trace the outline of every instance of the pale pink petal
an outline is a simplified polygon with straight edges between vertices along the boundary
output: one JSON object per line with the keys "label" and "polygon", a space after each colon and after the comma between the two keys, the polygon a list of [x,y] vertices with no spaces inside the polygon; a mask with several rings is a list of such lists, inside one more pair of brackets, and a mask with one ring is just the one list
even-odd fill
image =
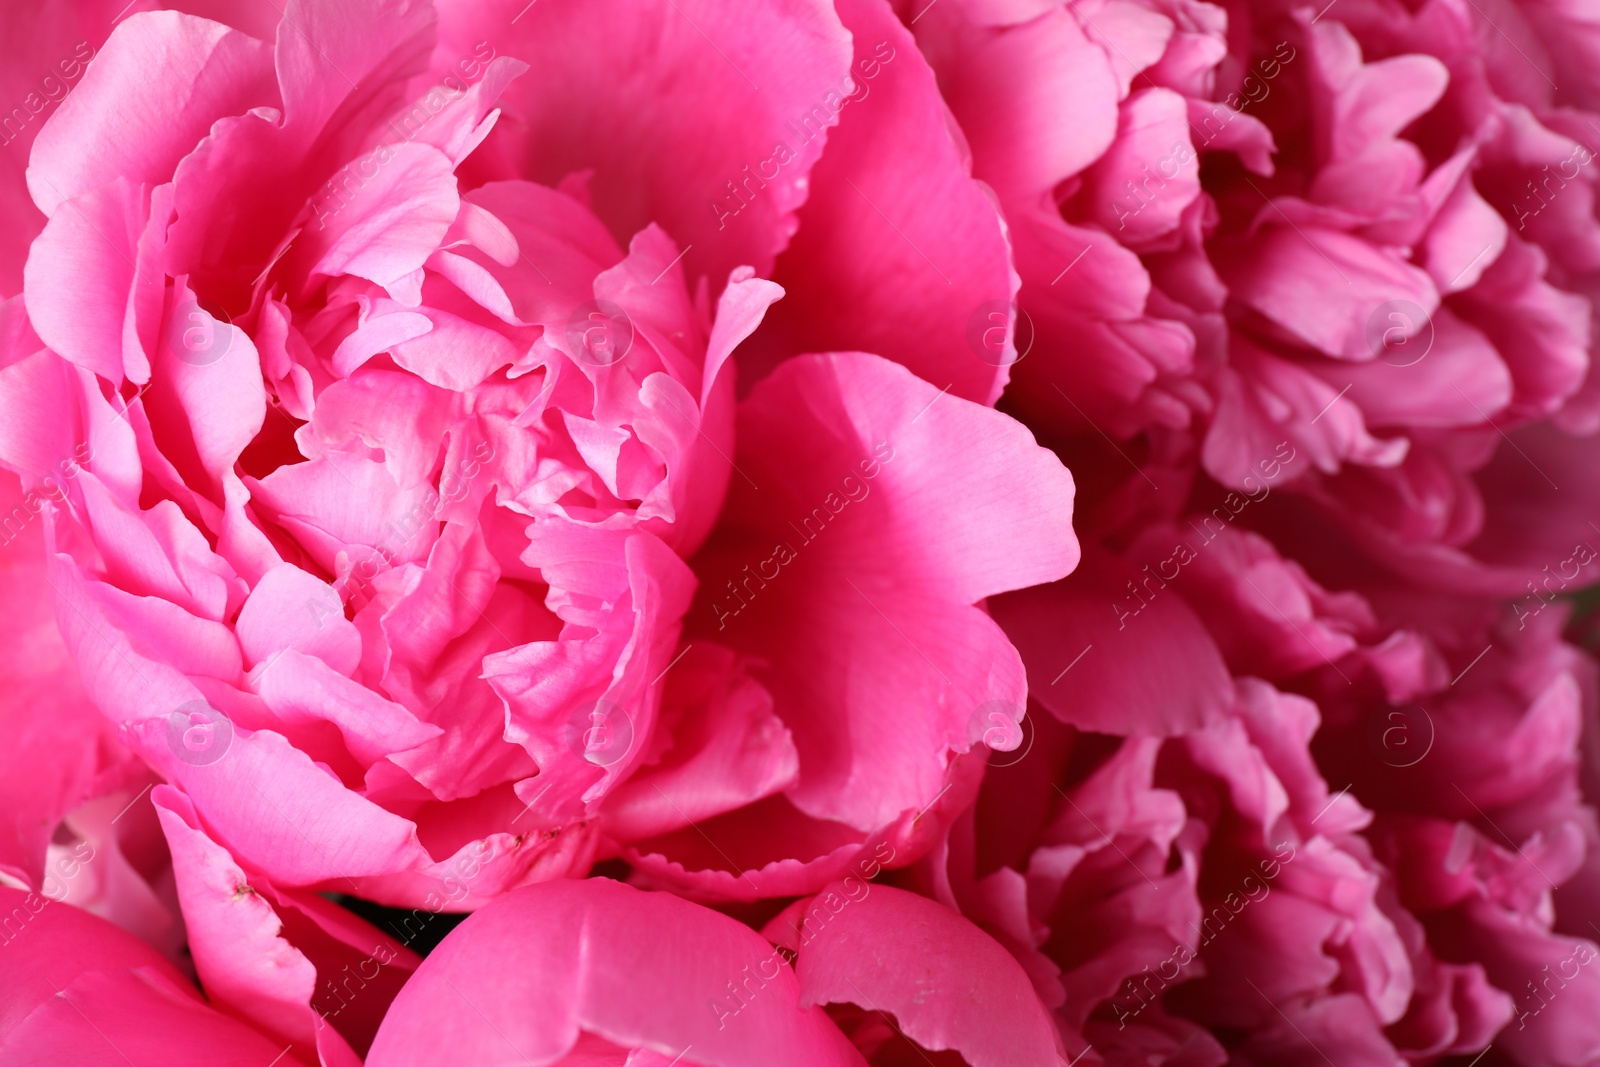
{"label": "pale pink petal", "polygon": [[[176,12],[135,13],[117,26],[73,94],[69,96],[34,142],[28,173],[29,188],[40,209],[53,218],[61,204],[119,180],[156,185],[170,179],[177,164],[217,120],[276,100],[268,45],[215,22]],[[171,107],[173,86],[181,87],[176,108]]]}
{"label": "pale pink petal", "polygon": [[69,208],[56,214],[31,248],[24,273],[25,287],[37,294],[30,301],[30,319],[47,345],[64,358],[115,383],[123,380],[125,363],[124,346],[132,326],[131,296],[134,286],[138,236],[143,227],[147,207],[145,189],[114,176],[103,186],[96,186],[73,199]]}
{"label": "pale pink petal", "polygon": [[320,216],[304,234],[294,256],[312,274],[332,277],[344,274],[365,278],[387,289],[401,303],[414,308],[421,300],[418,284],[412,280],[442,241],[460,206],[451,160],[432,146],[406,143],[395,147],[383,146],[347,165],[353,176],[355,189],[335,200],[319,200]]}

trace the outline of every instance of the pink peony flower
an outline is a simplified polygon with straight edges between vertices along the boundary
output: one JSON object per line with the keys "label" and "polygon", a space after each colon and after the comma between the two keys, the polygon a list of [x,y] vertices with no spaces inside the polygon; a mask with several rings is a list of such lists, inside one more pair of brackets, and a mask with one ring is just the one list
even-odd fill
{"label": "pink peony flower", "polygon": [[[920,888],[960,909],[1015,953],[1056,1018],[1069,1052],[1119,1063],[1146,1056],[1161,1062],[1392,1062],[1504,1049],[1519,1063],[1588,1063],[1596,1054],[1586,963],[1600,936],[1590,928],[1600,847],[1595,811],[1583,799],[1579,739],[1596,706],[1593,662],[1559,638],[1570,611],[1553,585],[1510,604],[1434,594],[1397,581],[1294,496],[1195,493],[1181,510],[1137,476],[1080,509],[1081,523],[1107,547],[1087,547],[1089,564],[1065,581],[996,598],[991,609],[1023,653],[1034,699],[1019,752],[994,754],[976,805],[918,867]],[[1146,468],[1165,481],[1181,475],[1152,464]]]}
{"label": "pink peony flower", "polygon": [[1401,602],[1374,593],[1387,621],[1410,628],[1437,665],[1412,690],[1373,700],[1362,678],[1354,689],[1319,680],[1331,727],[1317,747],[1320,762],[1378,811],[1369,836],[1376,856],[1395,872],[1400,901],[1420,920],[1439,953],[1484,967],[1488,980],[1509,998],[1515,1017],[1493,1041],[1521,1063],[1584,1064],[1600,1053],[1600,1032],[1588,1007],[1600,993],[1600,978],[1586,963],[1596,957],[1600,933],[1591,926],[1600,859],[1600,821],[1582,796],[1579,736],[1592,714],[1597,677],[1593,661],[1559,639],[1567,608],[1556,607],[1523,624],[1500,604],[1412,595]]}
{"label": "pink peony flower", "polygon": [[[661,881],[727,897],[816,891],[876,848],[907,864],[975,787],[983,705],[1021,706],[1022,666],[981,605],[990,594],[1059,577],[1075,564],[1069,475],[1015,423],[989,410],[1004,370],[969,357],[960,313],[942,350],[904,343],[922,305],[886,309],[869,294],[826,335],[771,337],[749,373],[771,377],[736,404],[732,353],[784,291],[751,271],[773,272],[841,106],[830,93],[857,78],[920,116],[853,102],[861,124],[895,124],[910,136],[903,162],[938,181],[954,242],[937,247],[963,304],[1008,299],[1012,282],[1000,219],[969,176],[921,57],[887,11],[866,3],[844,14],[886,44],[858,39],[824,6],[780,6],[724,27],[725,67],[706,73],[705,14],[663,8],[631,47],[550,5],[525,14],[411,4],[289,4],[276,25],[254,13],[134,13],[118,24],[92,66],[35,136],[26,182],[46,222],[28,254],[25,294],[5,305],[0,458],[20,475],[47,559],[57,618],[89,699],[117,730],[100,761],[136,752],[168,783],[133,805],[171,871],[157,902],[181,906],[189,955],[212,1003],[309,1059],[343,1063],[362,1053],[416,957],[408,947],[440,910],[468,910],[521,883],[585,872],[597,857],[623,852]],[[105,795],[57,834],[121,858],[123,843],[102,817],[115,783],[83,780],[99,727],[60,720],[83,761],[48,760],[17,865],[37,885],[43,841],[78,801]],[[659,88],[693,71],[696,99],[728,101],[716,150],[679,171],[684,100],[583,90],[577,76],[613,47],[638,49]],[[733,223],[704,209],[777,136],[795,143],[779,174],[747,184]],[[897,178],[845,141],[823,189],[883,196]],[[933,386],[876,354],[793,357],[812,341],[940,360],[963,378]],[[147,882],[79,883],[75,899],[158,941],[156,922],[110,904]],[[408,908],[381,934],[325,900],[329,890]],[[659,120],[619,130],[595,116],[575,130],[568,92],[631,123],[648,97]],[[858,246],[844,245],[780,270],[798,292]],[[527,79],[555,42],[574,79]],[[732,851],[707,857],[692,838],[703,825]],[[490,17],[495,45],[453,50]],[[760,72],[766,90],[745,95],[741,67]],[[869,662],[894,685],[866,684]]]}
{"label": "pink peony flower", "polygon": [[[1589,349],[1600,227],[1593,216],[1594,97],[1575,70],[1588,24],[1562,4],[1426,5],[1363,3],[1322,12],[1281,4],[1142,3],[937,6],[915,28],[956,114],[973,137],[975,172],[999,190],[1017,245],[1021,313],[1034,329],[1033,358],[1016,366],[1016,404],[1034,423],[1146,439],[1159,454],[1189,454],[1223,487],[1252,494],[1263,488],[1258,463],[1285,444],[1301,457],[1283,484],[1314,497],[1381,556],[1441,584],[1503,595],[1521,588],[1549,559],[1507,571],[1501,528],[1517,514],[1489,465],[1555,490],[1562,461],[1501,440],[1502,430],[1549,416],[1568,434],[1596,429]],[[1557,448],[1581,456],[1591,445],[1569,440]],[[1078,123],[1055,122],[1062,98]],[[1561,523],[1561,541],[1578,537],[1575,523]]]}
{"label": "pink peony flower", "polygon": [[[920,54],[883,6],[846,8],[856,39],[824,5],[783,5],[717,24],[724,65],[706,70],[706,10],[655,9],[631,41],[600,34],[593,12],[547,5],[530,12],[407,3],[301,3],[271,20],[220,11],[227,23],[169,11],[130,14],[34,140],[26,182],[47,222],[28,252],[24,295],[6,305],[0,456],[34,495],[65,462],[74,474],[38,509],[61,631],[91,701],[167,784],[152,792],[196,971],[214,1003],[310,1057],[361,1053],[413,958],[405,920],[392,938],[346,916],[319,894],[338,891],[425,915],[473,908],[520,884],[586,872],[596,859],[622,854],[651,879],[710,896],[813,893],[876,850],[909,864],[975,789],[991,707],[1021,714],[1022,663],[982,606],[989,595],[1061,577],[1076,564],[1070,475],[1016,423],[988,408],[1005,375],[964,350],[964,312],[932,349],[905,341],[924,304],[885,306],[868,291],[828,330],[774,332],[749,373],[768,376],[736,403],[732,353],[785,290],[754,272],[775,272],[819,301],[832,281],[811,280],[860,247],[824,243],[777,269],[839,110],[836,85],[875,82],[880,97],[849,117],[907,137],[905,163],[885,169],[847,138],[817,189],[837,213],[840,186],[881,197],[907,166],[935,182],[943,234],[955,304],[1005,301],[1012,288],[1002,224],[966,166]],[[793,156],[711,215],[721,184],[786,136]],[[583,86],[598,59],[647,59],[648,82],[617,94]],[[686,105],[719,99],[727,109],[704,157],[684,157]],[[876,342],[918,367],[962,374],[942,387],[862,350],[803,356],[800,344]],[[352,1008],[326,994],[376,957],[388,955]],[[454,50],[488,19],[496,45]],[[767,84],[746,94],[745,68]]]}
{"label": "pink peony flower", "polygon": [[1006,402],[1067,460],[1087,493],[1077,512],[1088,564],[1066,580],[998,597],[990,608],[1024,657],[1033,699],[1020,760],[994,755],[974,810],[918,868],[920,888],[964,912],[1013,950],[1054,1012],[1070,1053],[1117,1062],[1419,1062],[1496,1045],[1520,1063],[1585,1063],[1597,1054],[1581,1008],[1595,931],[1579,929],[1594,898],[1595,816],[1580,794],[1580,724],[1593,719],[1592,667],[1558,637],[1568,613],[1558,598],[1592,582],[1590,322],[1596,226],[1584,126],[1595,103],[1580,66],[1590,23],[1561,5],[1358,4],[1324,11],[1274,4],[981,4],[901,7],[974,149],[974,172],[997,189],[1018,249],[1018,320],[1035,334]]}
{"label": "pink peony flower", "polygon": [[1318,727],[1315,705],[1254,680],[1240,680],[1229,719],[1174,739],[1110,739],[1039,720],[1027,758],[991,771],[975,810],[953,829],[948,846],[922,862],[927,890],[961,910],[1015,953],[1053,1013],[1069,1052],[1091,1062],[1308,1062],[1326,1054],[1336,1062],[1372,1064],[1482,1050],[1513,1017],[1513,997],[1494,956],[1419,919],[1403,889],[1410,875],[1373,854],[1372,813],[1323,781],[1306,748]]}

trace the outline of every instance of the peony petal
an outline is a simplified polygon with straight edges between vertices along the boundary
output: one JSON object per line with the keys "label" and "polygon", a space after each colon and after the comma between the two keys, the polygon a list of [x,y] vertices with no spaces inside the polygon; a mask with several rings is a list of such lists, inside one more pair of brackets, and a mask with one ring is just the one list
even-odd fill
{"label": "peony petal", "polygon": [[852,880],[831,884],[817,896],[797,902],[767,925],[768,936],[798,954],[795,964],[802,1005],[847,1003],[893,1015],[901,1032],[928,1051],[956,1050],[971,1067],[1025,1066],[1056,1067],[1061,1062],[1059,1038],[1024,971],[1005,949],[965,918],[935,902],[899,889]]}
{"label": "peony petal", "polygon": [[54,218],[62,204],[119,180],[154,185],[170,180],[178,163],[217,120],[276,100],[268,45],[218,23],[173,11],[136,13],[117,25],[73,94],[67,98],[35,141],[27,174],[29,188],[41,211]]}
{"label": "peony petal", "polygon": [[[84,911],[0,886],[0,904],[17,933],[7,935],[7,981],[0,996],[0,1062],[81,1067],[138,1057],[138,1061],[186,1066],[258,1067],[287,1051],[246,1026],[209,1008],[183,976],[146,944]],[[303,1063],[298,1057],[286,1057],[283,1063]]]}
{"label": "peony petal", "polygon": [[[990,609],[1018,647],[1028,668],[1032,696],[1063,721],[1082,729],[1125,735],[1172,735],[1200,727],[1221,717],[1231,697],[1231,682],[1219,651],[1192,610],[1147,567],[1141,572],[1097,551],[1089,565],[1068,580],[996,598]],[[1204,545],[1204,534],[1184,535],[1177,545]]]}
{"label": "peony petal", "polygon": [[[773,275],[787,293],[754,343],[770,362],[805,351],[869,350],[900,363],[956,397],[992,404],[1005,386],[1008,362],[973,343],[971,323],[992,308],[1007,309],[1016,291],[1003,224],[990,192],[971,177],[971,162],[913,38],[891,15],[884,0],[849,0],[839,11],[855,39],[854,89],[840,106],[840,124],[811,177],[811,196],[799,214],[800,228]],[[742,202],[723,199],[730,228],[744,225]]]}
{"label": "peony petal", "polygon": [[[529,64],[535,73],[510,84],[503,98],[505,118],[485,147],[503,139],[522,174],[553,187],[569,174],[590,170],[593,207],[619,241],[656,222],[684,249],[688,277],[705,276],[718,291],[733,267],[749,264],[764,276],[794,231],[793,213],[806,198],[806,180],[848,90],[849,37],[828,5],[810,0],[737,12],[703,0],[585,3],[545,0],[529,10],[511,0],[485,3],[450,0],[440,3],[440,33],[450,54],[467,56],[483,41]],[[729,196],[749,205],[735,224],[718,225]],[[755,175],[781,144],[783,163],[776,180]],[[618,82],[618,70],[642,72]]]}
{"label": "peony petal", "polygon": [[[998,628],[973,604],[992,594],[1059,576],[1077,563],[1077,545],[1069,530],[1071,476],[1015,422],[970,402],[949,396],[883,359],[858,353],[792,359],[759,386],[740,408],[738,469],[722,528],[708,550],[696,614],[700,631],[772,666],[758,673],[801,752],[801,779],[790,795],[807,814],[871,830],[930,803],[943,784],[948,753],[970,747],[972,715],[988,701],[1022,702],[1020,668]],[[904,769],[894,777],[878,773],[882,759],[894,758]]]}
{"label": "peony petal", "polygon": [[572,1052],[585,1033],[622,1047],[647,1049],[667,1060],[710,1065],[755,1064],[857,1065],[865,1063],[819,1008],[798,1004],[798,982],[781,957],[761,936],[736,921],[666,894],[645,893],[602,878],[542,884],[514,892],[473,914],[428,957],[394,1003],[368,1055],[367,1067],[435,1064],[442,1056],[462,1062],[494,1062],[508,1057],[531,1063],[553,1063]]}

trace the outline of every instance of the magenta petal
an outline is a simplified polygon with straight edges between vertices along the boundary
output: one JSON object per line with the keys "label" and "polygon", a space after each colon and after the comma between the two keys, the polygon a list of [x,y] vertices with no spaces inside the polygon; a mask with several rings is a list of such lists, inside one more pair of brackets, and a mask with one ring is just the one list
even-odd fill
{"label": "magenta petal", "polygon": [[[0,886],[0,909],[8,918],[4,981],[0,981],[0,1064],[83,1067],[122,1062],[171,1064],[177,1067],[260,1067],[288,1051],[281,1045],[207,1006],[189,982],[153,949],[105,921],[73,907]],[[286,1055],[279,1063],[298,1064],[300,1059]]]}
{"label": "magenta petal", "polygon": [[30,147],[66,96],[80,84],[88,64],[95,56],[113,27],[112,19],[123,10],[111,0],[47,0],[41,3],[11,6],[0,18],[0,91],[15,109],[8,112],[0,140],[5,150],[0,157],[0,216],[8,220],[0,239],[0,297],[12,296],[21,290],[21,271],[29,245],[46,221],[29,194],[25,175]]}
{"label": "magenta petal", "polygon": [[1405,300],[1431,314],[1439,307],[1439,296],[1429,276],[1400,257],[1347,234],[1319,228],[1274,226],[1262,228],[1252,241],[1223,267],[1234,297],[1295,338],[1331,357],[1361,361],[1374,357],[1367,331],[1368,314],[1387,300]]}
{"label": "magenta petal", "polygon": [[[667,894],[646,893],[605,879],[545,883],[510,893],[472,915],[427,958],[397,998],[368,1054],[367,1067],[503,1062],[562,1063],[588,1034],[625,1049],[642,1049],[689,1065],[859,1065],[864,1062],[820,1008],[801,1006],[797,979],[777,951],[762,937],[736,921]],[[731,982],[742,984],[743,996],[730,995]]]}
{"label": "magenta petal", "polygon": [[971,161],[928,67],[910,34],[894,20],[884,0],[849,0],[839,10],[855,41],[853,89],[840,105],[840,124],[812,175],[810,198],[800,213],[800,229],[777,265],[775,279],[789,295],[772,310],[770,324],[755,340],[771,349],[747,366],[805,351],[862,350],[886,356],[956,396],[992,404],[1004,387],[1014,355],[984,347],[983,332],[1005,318],[1017,286],[1003,221],[992,193],[971,175]]}
{"label": "magenta petal", "polygon": [[[793,213],[807,197],[806,181],[849,89],[849,37],[829,5],[810,0],[738,10],[699,0],[581,3],[546,0],[529,8],[512,0],[441,2],[440,32],[450,55],[467,56],[484,41],[529,64],[533,72],[510,84],[503,98],[504,117],[485,149],[503,141],[524,175],[553,186],[570,174],[590,170],[593,207],[619,241],[656,222],[687,252],[687,276],[705,275],[716,291],[736,265],[752,265],[765,274],[794,231]],[[737,218],[728,217],[736,205],[746,205]]]}
{"label": "magenta petal", "polygon": [[[1015,12],[1015,25],[972,27],[963,24],[973,16],[960,5],[928,7],[916,25],[919,41],[941,74],[945,96],[971,142],[979,176],[995,188],[1006,202],[1032,200],[1092,164],[1112,143],[1116,135],[1119,86],[1113,63],[1123,57],[1094,43],[1083,23],[1067,5],[1054,5],[1034,19],[1030,13]],[[1075,122],[1062,122],[1063,114],[1074,115]]]}
{"label": "magenta petal", "polygon": [[186,797],[163,785],[152,794],[173,858],[173,869],[195,967],[210,999],[267,1034],[295,1045],[299,1056],[309,1059],[319,1054],[328,1065],[357,1062],[349,1044],[365,1049],[386,1005],[419,961],[415,955],[385,934],[313,894],[298,899],[277,889],[264,876],[251,876],[198,825],[198,816]]}
{"label": "magenta petal", "polygon": [[[1031,695],[1063,721],[1083,729],[1126,735],[1174,735],[1213,722],[1224,714],[1233,689],[1219,649],[1193,610],[1148,567],[1139,572],[1111,555],[1096,551],[1084,568],[1067,580],[1006,595],[991,602],[991,611],[1021,652],[1028,669]],[[1206,534],[1184,531],[1176,543],[1204,545]]]}
{"label": "magenta petal", "polygon": [[758,801],[792,786],[799,768],[798,755],[789,732],[773,712],[771,695],[746,672],[738,669],[731,652],[710,642],[695,642],[678,659],[663,699],[663,732],[670,730],[670,749],[608,796],[605,818],[609,835],[625,842],[666,833]]}
{"label": "magenta petal", "polygon": [[[114,730],[87,700],[54,620],[54,595],[44,571],[44,517],[34,512],[53,506],[42,492],[22,493],[14,476],[0,478],[0,512],[7,516],[6,539],[0,561],[0,682],[7,694],[0,718],[6,741],[0,748],[0,872],[36,888],[42,885],[47,846],[59,820],[79,804],[139,774],[137,762],[116,738]],[[27,525],[15,527],[19,512]]]}
{"label": "magenta petal", "polygon": [[[789,795],[804,813],[870,831],[932,802],[943,785],[950,751],[966,751],[983,731],[971,729],[978,709],[995,700],[1019,708],[1024,698],[1020,665],[997,625],[976,605],[987,596],[1064,575],[1078,560],[1070,523],[1073,486],[1066,470],[1008,417],[949,395],[880,357],[852,353],[791,359],[760,384],[741,407],[737,469],[721,530],[703,554],[700,618],[706,635],[771,665],[755,675],[768,689],[801,754],[800,781]],[[881,773],[885,759],[901,768],[894,776]]]}
{"label": "magenta petal", "polygon": [[281,923],[271,907],[250,884],[246,875],[219,845],[193,824],[197,819],[188,800],[165,785],[156,790],[153,798],[172,852],[177,885],[196,969],[211,998],[273,1035],[297,1042],[307,1049],[315,1047],[309,1002],[316,985],[316,971],[305,958],[280,936]]}
{"label": "magenta petal", "polygon": [[956,1050],[971,1067],[1057,1067],[1061,1049],[1053,1022],[1036,995],[1026,973],[1010,954],[969,920],[938,903],[905,891],[850,879],[830,885],[819,895],[797,903],[771,922],[766,931],[781,944],[798,952],[796,967],[802,1004],[848,1004],[893,1014],[902,1033],[929,1051]]}
{"label": "magenta petal", "polygon": [[[115,973],[87,970],[42,1004],[0,1044],[0,1063],[45,1067],[98,1067],[107,1063],[148,1062],[181,1067],[256,1067],[264,1062],[291,1066],[304,1062],[288,1055],[289,1050],[199,1002],[190,991],[164,975],[139,968]],[[328,1067],[347,1067],[333,1060]]]}
{"label": "magenta petal", "polygon": [[288,0],[277,9],[276,68],[284,106],[286,128],[308,143],[350,101],[369,108],[367,84],[369,80],[394,93],[389,81],[421,70],[433,39],[435,15],[432,4],[409,3],[404,0],[349,0],[334,4],[305,0]]}

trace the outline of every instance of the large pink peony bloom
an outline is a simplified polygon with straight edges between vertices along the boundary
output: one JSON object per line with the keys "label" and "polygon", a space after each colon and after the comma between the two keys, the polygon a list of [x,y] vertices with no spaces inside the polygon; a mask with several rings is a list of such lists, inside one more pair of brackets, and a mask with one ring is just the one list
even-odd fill
{"label": "large pink peony bloom", "polygon": [[[987,596],[1061,577],[1075,565],[1070,476],[1018,423],[987,408],[1005,374],[965,350],[964,313],[932,348],[905,343],[924,306],[842,301],[837,328],[774,331],[747,372],[764,379],[736,403],[732,354],[785,290],[755,272],[780,274],[800,293],[864,246],[815,245],[778,267],[809,191],[883,197],[896,176],[843,137],[828,177],[809,178],[838,123],[884,124],[883,99],[911,113],[902,160],[935,182],[947,261],[954,305],[1008,300],[1013,284],[1001,220],[972,178],[919,52],[883,4],[779,4],[739,19],[661,4],[619,38],[589,8],[304,1],[269,19],[255,9],[130,14],[35,138],[25,180],[47,222],[28,253],[24,295],[5,305],[0,456],[33,494],[65,463],[74,473],[41,509],[60,628],[93,703],[170,786],[154,792],[201,978],[233,983],[274,1033],[310,1040],[309,977],[229,976],[227,958],[283,920],[288,960],[334,929],[316,891],[339,891],[402,907],[468,909],[518,884],[586,871],[595,858],[622,853],[663,881],[726,897],[813,892],[880,845],[907,864],[974,790],[989,706],[1021,710],[1021,660],[982,608]],[[878,343],[890,357],[961,380],[932,384],[879,354],[800,355],[800,345]],[[647,74],[625,92],[603,92],[584,78],[638,60]],[[240,918],[224,870],[267,910]],[[721,117],[711,137],[686,116],[713,100]]]}

